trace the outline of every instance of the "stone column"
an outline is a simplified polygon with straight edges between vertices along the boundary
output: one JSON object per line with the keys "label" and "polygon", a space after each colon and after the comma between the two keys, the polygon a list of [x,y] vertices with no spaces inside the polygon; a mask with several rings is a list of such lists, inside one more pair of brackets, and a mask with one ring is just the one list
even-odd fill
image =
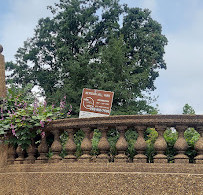
{"label": "stone column", "polygon": [[1,54],[3,50],[3,48],[0,44],[0,97],[4,97],[2,98],[6,97],[6,89],[5,74],[5,65],[4,56]]}
{"label": "stone column", "polygon": [[16,151],[12,145],[9,145],[8,150],[7,164],[9,165],[14,164]]}
{"label": "stone column", "polygon": [[138,135],[138,137],[134,146],[135,149],[137,153],[138,154],[134,156],[133,162],[136,163],[146,163],[147,161],[147,157],[148,156],[144,155],[145,150],[147,149],[147,145],[144,139],[144,132],[146,129],[146,127],[144,126],[136,126],[135,129],[137,129]]}
{"label": "stone column", "polygon": [[28,157],[25,159],[24,164],[31,164],[35,162],[35,156],[34,156],[36,152],[34,141],[34,139],[32,139],[32,142],[27,149]]}
{"label": "stone column", "polygon": [[98,144],[98,147],[100,151],[100,155],[97,156],[96,162],[105,162],[105,163],[109,162],[110,156],[109,158],[108,152],[109,154],[110,147],[109,143],[107,139],[107,135],[108,127],[99,127],[98,129],[102,132],[102,136]]}
{"label": "stone column", "polygon": [[68,154],[64,157],[63,162],[67,163],[71,162],[75,162],[76,160],[76,156],[74,155],[76,151],[76,144],[74,142],[74,136],[75,130],[73,129],[68,129],[66,130],[68,133],[68,139],[65,146],[65,149],[67,153]]}
{"label": "stone column", "polygon": [[85,128],[80,128],[84,131],[85,135],[85,136],[81,144],[82,156],[79,157],[78,162],[83,163],[88,163],[92,161],[92,157],[91,157],[90,153],[92,149],[92,144],[90,138],[91,128],[87,127]]}
{"label": "stone column", "polygon": [[62,150],[62,146],[60,142],[60,138],[59,131],[58,129],[55,129],[51,131],[54,136],[54,141],[51,146],[51,149],[53,153],[53,155],[49,160],[49,162],[53,163],[57,163],[61,161],[62,160],[62,156],[61,158],[60,154]]}
{"label": "stone column", "polygon": [[115,157],[114,160],[114,162],[118,162],[120,163],[127,162],[128,160],[128,158],[125,153],[128,147],[128,144],[125,138],[125,133],[127,129],[127,126],[118,126],[116,129],[119,131],[120,135],[120,136],[116,144],[116,148],[118,153]]}
{"label": "stone column", "polygon": [[154,147],[157,153],[158,154],[154,156],[154,163],[166,163],[168,162],[167,157],[164,153],[167,148],[167,144],[165,140],[163,135],[165,130],[166,130],[166,126],[157,126],[159,125],[155,126],[155,130],[156,129],[158,133],[158,137],[154,144]]}
{"label": "stone column", "polygon": [[39,156],[35,162],[35,163],[40,164],[47,163],[48,161],[48,157],[46,156],[48,152],[48,146],[46,140],[46,133],[45,136],[42,136],[41,134],[41,142],[39,146],[38,145],[38,150]]}
{"label": "stone column", "polygon": [[189,163],[189,159],[188,156],[185,155],[185,153],[188,147],[188,145],[184,137],[184,132],[187,128],[187,126],[185,126],[177,125],[176,127],[176,131],[177,130],[179,135],[177,140],[174,146],[174,147],[177,151],[178,154],[175,157],[174,155],[174,159],[175,163]]}
{"label": "stone column", "polygon": [[24,152],[21,146],[19,145],[16,150],[16,152],[18,156],[19,157],[15,159],[14,164],[23,164],[24,158]]}

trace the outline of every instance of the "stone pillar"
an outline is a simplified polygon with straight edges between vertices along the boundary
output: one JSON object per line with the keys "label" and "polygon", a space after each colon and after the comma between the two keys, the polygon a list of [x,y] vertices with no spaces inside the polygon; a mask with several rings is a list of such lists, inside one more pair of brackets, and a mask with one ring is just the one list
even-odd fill
{"label": "stone pillar", "polygon": [[6,89],[5,74],[5,65],[4,56],[1,54],[3,50],[3,48],[0,44],[0,97],[4,97],[2,98],[6,97]]}
{"label": "stone pillar", "polygon": [[83,132],[84,130],[85,136],[81,144],[82,156],[79,157],[78,162],[83,163],[88,163],[92,161],[92,157],[91,157],[90,153],[92,149],[92,144],[90,138],[91,128],[87,127],[88,128],[82,128]]}
{"label": "stone pillar", "polygon": [[14,164],[16,151],[12,145],[9,145],[8,150],[7,164],[9,165]]}
{"label": "stone pillar", "polygon": [[107,162],[105,163],[109,162],[110,156],[109,158],[108,152],[109,154],[110,147],[109,143],[107,139],[107,135],[108,127],[99,127],[98,129],[102,132],[102,136],[98,144],[98,147],[100,151],[100,155],[97,156],[96,162]]}
{"label": "stone pillar", "polygon": [[61,161],[62,160],[62,156],[61,158],[60,154],[62,150],[62,146],[60,142],[60,138],[59,131],[58,129],[55,129],[51,131],[54,136],[54,141],[51,146],[51,149],[53,153],[53,155],[50,159],[49,162],[53,163],[57,163]]}
{"label": "stone pillar", "polygon": [[198,154],[195,158],[195,163],[198,164],[203,164],[203,126],[199,126],[201,127],[197,127],[197,129],[196,129],[200,135],[200,136],[199,140],[195,143],[195,149],[197,150]]}
{"label": "stone pillar", "polygon": [[16,150],[16,152],[18,156],[19,157],[15,159],[14,164],[23,164],[24,158],[24,152],[21,146],[19,144]]}
{"label": "stone pillar", "polygon": [[118,153],[119,154],[115,156],[114,161],[115,162],[127,162],[128,160],[128,158],[125,153],[128,147],[128,144],[125,138],[125,134],[127,127],[128,126],[118,126],[117,129],[119,131],[120,135],[118,140],[116,144],[116,148]]}
{"label": "stone pillar", "polygon": [[166,126],[158,126],[158,125],[154,128],[156,129],[158,133],[158,137],[154,144],[154,147],[157,152],[157,155],[154,156],[154,163],[166,163],[168,162],[167,157],[164,153],[167,148],[167,144],[165,140],[163,135],[165,130],[166,130]]}
{"label": "stone pillar", "polygon": [[[7,164],[8,157],[9,147],[8,149],[8,144],[7,144],[3,142],[2,143],[0,139],[0,167],[1,167]],[[13,160],[14,162],[14,157]]]}
{"label": "stone pillar", "polygon": [[74,129],[70,129],[66,130],[68,133],[68,139],[65,146],[65,149],[67,153],[68,154],[64,157],[63,162],[75,162],[76,160],[76,156],[74,154],[76,151],[76,144],[74,142],[74,131],[75,133]]}
{"label": "stone pillar", "polygon": [[174,155],[174,159],[175,163],[189,163],[189,158],[183,153],[185,153],[187,148],[188,148],[188,145],[184,137],[184,132],[187,128],[187,126],[176,126],[176,130],[177,130],[179,135],[177,140],[174,146],[174,147],[177,151],[178,154],[175,157]]}
{"label": "stone pillar", "polygon": [[27,149],[28,157],[25,159],[24,164],[33,164],[35,161],[35,156],[34,156],[36,152],[36,150],[34,144],[34,139],[32,139],[32,142]]}
{"label": "stone pillar", "polygon": [[136,163],[146,163],[147,161],[147,157],[148,156],[144,155],[144,153],[147,147],[147,145],[144,139],[144,132],[146,129],[146,127],[144,126],[138,126],[134,128],[137,129],[138,135],[138,137],[134,146],[135,149],[137,153],[138,154],[134,156],[133,162]]}
{"label": "stone pillar", "polygon": [[39,146],[38,145],[38,150],[39,156],[36,160],[35,163],[40,164],[47,163],[48,161],[48,157],[46,156],[48,152],[48,146],[46,140],[46,133],[45,136],[42,136],[41,134],[41,142]]}

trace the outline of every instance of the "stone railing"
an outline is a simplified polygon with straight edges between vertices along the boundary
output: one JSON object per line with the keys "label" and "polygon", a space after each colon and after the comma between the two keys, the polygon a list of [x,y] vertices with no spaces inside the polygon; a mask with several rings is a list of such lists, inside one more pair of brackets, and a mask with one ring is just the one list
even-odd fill
{"label": "stone railing", "polygon": [[[95,118],[71,119],[58,120],[50,122],[45,131],[45,135],[51,134],[54,136],[54,140],[49,149],[46,140],[46,136],[41,138],[40,145],[36,148],[33,143],[27,150],[26,159],[20,146],[15,149],[10,146],[7,160],[8,164],[45,163],[49,162],[52,163],[57,163],[61,162],[65,163],[76,162],[99,162],[108,163],[110,158],[109,155],[110,146],[107,139],[107,133],[109,129],[115,128],[119,133],[119,138],[116,144],[117,155],[114,156],[114,162],[129,162],[126,153],[128,146],[125,136],[125,132],[130,128],[133,128],[139,134],[134,147],[137,153],[133,159],[133,163],[147,163],[147,157],[145,153],[147,146],[146,142],[144,138],[144,133],[148,127],[153,128],[158,132],[158,137],[154,143],[154,147],[157,153],[153,158],[154,163],[168,163],[167,157],[164,152],[167,148],[167,144],[163,136],[164,131],[168,128],[172,127],[175,128],[178,133],[178,138],[174,146],[177,152],[177,153],[174,157],[174,163],[189,163],[189,159],[185,152],[188,147],[188,145],[184,137],[184,131],[190,127],[194,128],[200,134],[200,138],[195,144],[195,150],[197,151],[197,155],[194,160],[196,164],[203,164],[203,116],[197,115],[133,115],[131,116],[116,116]],[[102,134],[101,138],[98,144],[98,148],[101,153],[92,160],[91,151],[92,150],[91,135],[94,129],[99,129]],[[74,142],[74,133],[80,129],[85,132],[85,136],[81,144],[82,155],[76,159],[75,153],[76,149],[76,145]],[[67,154],[63,159],[60,155],[62,148],[60,140],[60,136],[65,130],[68,134],[68,139],[65,145],[65,149]],[[53,154],[49,160],[47,155],[50,148]]]}

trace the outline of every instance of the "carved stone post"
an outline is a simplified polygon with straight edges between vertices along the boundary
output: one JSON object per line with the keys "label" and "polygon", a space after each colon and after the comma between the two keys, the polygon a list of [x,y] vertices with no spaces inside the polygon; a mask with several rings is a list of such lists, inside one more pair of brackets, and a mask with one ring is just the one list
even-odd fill
{"label": "carved stone post", "polygon": [[135,149],[138,154],[134,156],[133,162],[136,163],[145,163],[147,162],[147,158],[145,154],[144,156],[144,153],[147,147],[147,145],[144,139],[144,132],[146,129],[146,127],[144,126],[136,126],[135,129],[137,129],[138,135],[138,137],[134,146]]}
{"label": "carved stone post", "polygon": [[10,145],[8,149],[8,153],[7,164],[9,165],[14,164],[15,159],[15,155],[16,153],[14,147]]}
{"label": "carved stone post", "polygon": [[4,56],[1,54],[3,50],[3,48],[0,44],[0,97],[4,97],[2,98],[6,97],[6,89],[5,74],[5,65]]}
{"label": "carved stone post", "polygon": [[50,159],[50,162],[53,163],[57,163],[61,161],[62,159],[62,158],[59,154],[61,153],[62,149],[62,147],[60,141],[59,134],[59,130],[57,129],[50,131],[53,133],[54,137],[54,141],[51,146],[51,149],[53,153],[53,155]]}
{"label": "carved stone post", "polygon": [[200,136],[199,140],[195,143],[195,148],[198,152],[198,154],[195,158],[195,163],[198,164],[203,164],[203,126],[199,126],[201,127],[197,127],[197,129],[196,129],[200,135]]}
{"label": "carved stone post", "polygon": [[16,152],[18,156],[19,157],[15,159],[14,164],[23,164],[24,158],[24,152],[20,145],[19,145],[16,150]]}
{"label": "carved stone post", "polygon": [[41,136],[41,142],[39,146],[38,145],[38,150],[39,156],[36,160],[35,163],[40,164],[47,163],[48,161],[48,157],[46,155],[48,152],[48,146],[46,140],[46,133],[45,136]]}
{"label": "carved stone post", "polygon": [[126,162],[128,161],[128,157],[125,154],[126,151],[128,147],[128,144],[125,138],[125,132],[127,128],[127,126],[118,126],[117,128],[118,132],[119,130],[120,136],[116,144],[116,148],[118,153],[119,154],[115,156],[114,161],[115,162]]}
{"label": "carved stone post", "polygon": [[27,151],[28,155],[29,156],[25,159],[24,164],[31,164],[35,162],[35,157],[34,156],[36,151],[34,145],[34,140],[32,140],[32,142],[28,148]]}
{"label": "carved stone post", "polygon": [[165,156],[164,153],[167,148],[167,144],[165,140],[163,135],[165,130],[166,130],[166,126],[157,126],[155,127],[158,132],[159,136],[158,137],[154,144],[154,147],[157,152],[157,155],[154,156],[154,163],[166,163],[168,162],[166,154]]}
{"label": "carved stone post", "polygon": [[67,130],[68,134],[68,139],[65,146],[65,149],[67,153],[68,154],[64,157],[63,162],[75,162],[76,160],[76,156],[74,154],[76,151],[76,144],[74,142],[74,131],[75,133],[74,129],[69,129]]}
{"label": "carved stone post", "polygon": [[107,162],[105,163],[109,162],[110,157],[109,157],[108,153],[110,149],[110,147],[109,143],[107,139],[107,135],[108,127],[99,127],[99,129],[102,133],[102,136],[98,144],[98,148],[100,151],[100,155],[97,156],[96,161],[97,162]]}
{"label": "carved stone post", "polygon": [[91,157],[90,152],[92,148],[92,144],[90,138],[90,134],[91,130],[88,126],[87,128],[82,128],[83,132],[84,130],[85,136],[81,144],[82,156],[79,157],[78,162],[85,163],[87,162],[91,162]]}
{"label": "carved stone post", "polygon": [[174,146],[174,147],[177,151],[178,154],[175,156],[174,157],[175,163],[189,163],[189,157],[184,154],[186,150],[188,147],[188,145],[184,137],[184,132],[187,128],[187,126],[176,126],[176,130],[177,130],[179,135],[177,140]]}

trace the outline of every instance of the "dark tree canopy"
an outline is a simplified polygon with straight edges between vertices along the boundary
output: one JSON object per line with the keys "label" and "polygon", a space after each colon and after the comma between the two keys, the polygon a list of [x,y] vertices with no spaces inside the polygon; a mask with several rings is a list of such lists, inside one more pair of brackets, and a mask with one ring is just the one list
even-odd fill
{"label": "dark tree canopy", "polygon": [[112,109],[114,114],[129,114],[148,113],[152,111],[153,107],[149,106],[147,99],[142,94],[148,92],[155,90],[154,81],[159,75],[159,69],[166,69],[166,65],[163,58],[164,52],[164,47],[167,43],[166,37],[161,34],[161,25],[151,18],[149,9],[143,10],[139,8],[130,8],[126,5],[121,5],[118,0],[61,0],[53,7],[48,7],[53,14],[52,18],[44,18],[40,19],[36,27],[34,36],[26,41],[23,47],[18,49],[16,56],[16,63],[10,62],[7,63],[7,69],[12,71],[10,78],[14,82],[23,86],[30,82],[40,86],[43,90],[48,102],[59,102],[60,98],[66,95],[69,102],[73,107],[74,114],[78,114],[81,95],[83,88],[89,88],[114,91],[115,95]]}

